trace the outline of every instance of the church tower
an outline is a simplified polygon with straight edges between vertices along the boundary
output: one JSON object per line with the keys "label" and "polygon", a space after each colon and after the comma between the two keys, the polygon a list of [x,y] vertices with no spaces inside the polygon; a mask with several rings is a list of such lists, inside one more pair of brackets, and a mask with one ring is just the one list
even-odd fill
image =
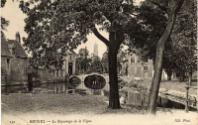
{"label": "church tower", "polygon": [[98,44],[96,43],[95,42],[94,47],[93,54],[94,56],[98,56]]}
{"label": "church tower", "polygon": [[21,44],[21,39],[20,34],[21,33],[17,32],[15,37],[17,42]]}

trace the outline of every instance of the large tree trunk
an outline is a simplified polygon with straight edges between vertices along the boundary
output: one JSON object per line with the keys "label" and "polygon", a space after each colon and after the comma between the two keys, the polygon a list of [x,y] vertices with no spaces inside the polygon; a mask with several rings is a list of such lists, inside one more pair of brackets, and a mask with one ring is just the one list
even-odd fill
{"label": "large tree trunk", "polygon": [[109,59],[109,82],[110,88],[109,92],[110,90],[109,99],[109,108],[115,109],[119,109],[120,108],[119,95],[118,84],[117,69],[117,53],[114,52],[112,48],[113,47],[109,47],[108,57]]}
{"label": "large tree trunk", "polygon": [[150,89],[149,102],[149,112],[151,113],[155,113],[156,111],[157,101],[159,90],[161,80],[162,68],[163,55],[165,42],[167,41],[171,33],[176,19],[176,15],[179,10],[180,9],[182,5],[184,0],[181,0],[177,3],[175,3],[175,6],[174,6],[169,14],[169,17],[167,25],[165,30],[163,34],[159,40],[157,44],[156,54],[154,70],[155,70],[154,75]]}
{"label": "large tree trunk", "polygon": [[111,31],[109,33],[109,40],[108,40],[101,35],[97,30],[98,29],[94,28],[92,30],[95,35],[98,38],[105,44],[107,45],[108,51],[108,60],[109,78],[109,87],[110,85],[109,94],[109,108],[113,109],[117,109],[121,108],[119,98],[118,80],[117,71],[117,58],[118,50],[121,44],[124,39],[124,32],[119,28],[115,25],[111,27]]}
{"label": "large tree trunk", "polygon": [[116,109],[117,109],[121,108],[119,99],[119,95],[118,80],[118,73],[117,69],[118,71],[117,65],[118,67],[117,58],[118,51],[119,49],[121,44],[124,39],[124,33],[121,31],[118,31],[114,32],[110,32],[109,35],[109,40],[110,40],[108,48],[108,53],[109,69],[109,83],[110,87],[109,102],[109,108]]}

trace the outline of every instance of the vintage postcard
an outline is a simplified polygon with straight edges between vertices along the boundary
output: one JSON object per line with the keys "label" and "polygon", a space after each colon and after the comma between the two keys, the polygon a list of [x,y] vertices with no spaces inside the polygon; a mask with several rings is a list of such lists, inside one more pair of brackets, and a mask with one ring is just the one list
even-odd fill
{"label": "vintage postcard", "polygon": [[102,124],[107,125],[198,125],[198,109],[197,56],[197,0],[1,0],[1,108],[1,125],[98,125]]}

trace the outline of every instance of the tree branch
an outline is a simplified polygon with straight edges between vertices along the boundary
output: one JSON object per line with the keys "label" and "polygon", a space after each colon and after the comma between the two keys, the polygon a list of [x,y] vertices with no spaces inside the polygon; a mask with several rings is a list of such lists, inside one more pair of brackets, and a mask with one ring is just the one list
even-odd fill
{"label": "tree branch", "polygon": [[177,14],[181,8],[183,4],[184,0],[179,0],[181,1],[177,1],[176,5],[176,9],[175,10]]}
{"label": "tree branch", "polygon": [[148,1],[150,2],[158,7],[163,11],[167,13],[168,13],[167,8],[154,1],[150,0]]}
{"label": "tree branch", "polygon": [[95,26],[93,29],[92,27],[92,31],[96,37],[102,41],[106,46],[109,46],[109,42],[105,37],[100,34],[96,28]]}

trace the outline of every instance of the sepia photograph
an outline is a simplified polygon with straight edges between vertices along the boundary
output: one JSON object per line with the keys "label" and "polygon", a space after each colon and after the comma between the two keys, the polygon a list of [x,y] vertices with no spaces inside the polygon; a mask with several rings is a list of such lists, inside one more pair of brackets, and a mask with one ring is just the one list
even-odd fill
{"label": "sepia photograph", "polygon": [[1,125],[98,125],[102,124],[107,125],[198,125],[198,84],[197,80],[198,76],[197,68],[198,64],[197,41],[197,0],[1,0],[1,60],[1,118],[0,116]]}

